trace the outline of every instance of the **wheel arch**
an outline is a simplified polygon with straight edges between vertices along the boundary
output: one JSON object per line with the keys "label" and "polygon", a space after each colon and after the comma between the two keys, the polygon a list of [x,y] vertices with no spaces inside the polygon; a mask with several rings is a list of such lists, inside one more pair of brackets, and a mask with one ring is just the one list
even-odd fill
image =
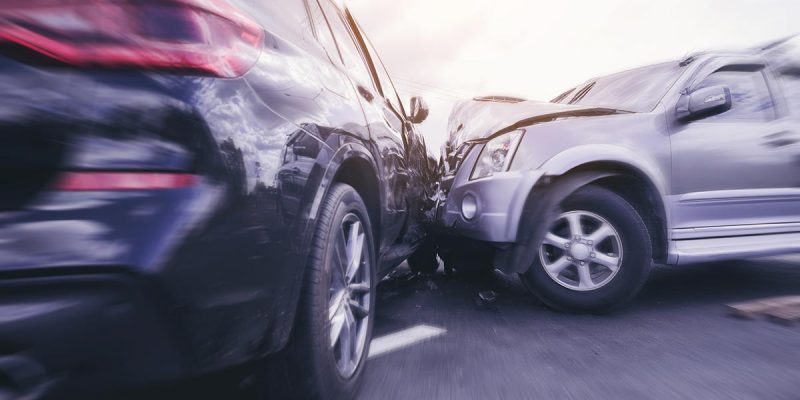
{"label": "wheel arch", "polygon": [[321,164],[325,166],[319,185],[309,213],[314,221],[318,218],[321,203],[334,183],[344,183],[353,187],[360,195],[368,209],[375,241],[379,243],[383,217],[382,213],[385,208],[386,196],[381,188],[386,185],[377,172],[378,168],[375,158],[364,144],[347,136],[342,136],[339,140],[343,142],[341,146],[331,149],[332,153]]}
{"label": "wheel arch", "polygon": [[668,257],[668,226],[667,213],[662,194],[654,182],[644,171],[627,163],[615,161],[595,161],[580,165],[567,171],[564,175],[587,171],[588,172],[595,171],[611,173],[611,175],[599,177],[586,185],[596,185],[610,190],[621,196],[635,208],[644,221],[651,236],[652,251],[654,262],[666,262]]}
{"label": "wheel arch", "polygon": [[296,245],[295,253],[292,260],[298,267],[298,273],[294,276],[287,314],[285,320],[291,321],[286,329],[281,330],[281,334],[274,340],[277,349],[283,348],[288,342],[289,338],[295,327],[295,319],[302,288],[302,282],[306,273],[306,261],[311,249],[311,243],[321,211],[321,205],[335,183],[343,183],[353,186],[365,202],[368,210],[375,243],[379,240],[382,204],[384,204],[384,197],[380,189],[382,182],[376,173],[375,160],[363,144],[351,141],[334,150],[327,147],[331,151],[321,156],[318,160],[318,165],[324,165],[324,171],[316,182],[310,184],[318,187],[312,199],[308,203],[306,223],[302,227],[298,227],[299,231],[298,237],[303,238],[300,244]]}
{"label": "wheel arch", "polygon": [[[596,160],[578,164],[556,175],[548,174],[535,185],[528,195],[524,205],[517,236],[517,243],[508,250],[499,252],[495,259],[495,266],[506,272],[525,272],[538,254],[538,246],[531,244],[541,242],[548,227],[557,216],[554,211],[557,205],[580,188],[594,184],[607,188],[619,194],[633,205],[645,221],[646,225],[651,232],[654,258],[657,262],[666,262],[668,257],[668,226],[667,213],[658,184],[642,169],[622,161]],[[648,212],[648,207],[653,207],[657,212]],[[641,192],[634,189],[638,186],[644,187]]]}
{"label": "wheel arch", "polygon": [[342,183],[347,184],[353,187],[363,200],[367,207],[373,232],[373,237],[376,243],[380,243],[381,211],[382,207],[380,185],[374,164],[364,157],[353,156],[343,160],[337,169],[332,179],[332,183]]}
{"label": "wheel arch", "polygon": [[[585,144],[570,148],[548,159],[541,167],[546,175],[558,181],[568,176],[573,176],[578,173],[599,172],[613,173],[613,177],[597,178],[597,183],[619,194],[632,204],[642,217],[651,233],[651,241],[653,245],[653,255],[656,262],[670,262],[669,239],[670,216],[664,196],[669,192],[668,177],[665,162],[647,152],[638,152],[626,147],[610,144]],[[641,186],[643,190],[636,190],[636,186]]]}

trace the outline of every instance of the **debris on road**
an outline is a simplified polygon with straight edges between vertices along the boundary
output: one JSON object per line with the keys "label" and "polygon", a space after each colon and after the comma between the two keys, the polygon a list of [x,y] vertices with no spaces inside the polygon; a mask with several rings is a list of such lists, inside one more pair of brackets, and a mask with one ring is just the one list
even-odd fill
{"label": "debris on road", "polygon": [[475,299],[476,304],[480,307],[487,308],[493,308],[494,304],[497,299],[497,293],[492,290],[485,290],[487,291],[482,291],[478,293]]}
{"label": "debris on road", "polygon": [[426,286],[431,290],[438,290],[438,286],[429,276],[425,283]]}
{"label": "debris on road", "polygon": [[784,296],[734,304],[728,306],[731,314],[739,318],[752,319],[759,317],[766,317],[773,321],[785,324],[790,324],[800,320],[800,296]]}
{"label": "debris on road", "polygon": [[394,281],[408,281],[412,280],[417,277],[417,274],[406,269],[397,269],[383,278],[383,282]]}
{"label": "debris on road", "polygon": [[491,290],[487,290],[489,291],[484,291],[479,293],[478,295],[480,299],[486,303],[494,303],[496,300],[497,296],[496,292],[495,292]]}

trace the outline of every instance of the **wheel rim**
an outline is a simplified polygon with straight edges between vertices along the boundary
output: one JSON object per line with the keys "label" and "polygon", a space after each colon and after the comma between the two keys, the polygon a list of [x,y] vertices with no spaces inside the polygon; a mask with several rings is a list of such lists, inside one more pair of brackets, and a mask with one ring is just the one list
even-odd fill
{"label": "wheel rim", "polygon": [[371,275],[366,237],[361,221],[357,215],[350,213],[343,220],[335,241],[336,246],[333,265],[331,269],[331,280],[328,307],[328,315],[330,330],[330,343],[339,373],[345,378],[350,378],[355,372],[360,364],[366,343],[371,300]]}
{"label": "wheel rim", "polygon": [[594,213],[586,211],[570,211],[561,214],[545,236],[539,250],[540,261],[548,276],[562,286],[574,291],[592,291],[600,288],[612,281],[619,271],[623,257],[623,248],[621,239],[615,227],[605,219]]}

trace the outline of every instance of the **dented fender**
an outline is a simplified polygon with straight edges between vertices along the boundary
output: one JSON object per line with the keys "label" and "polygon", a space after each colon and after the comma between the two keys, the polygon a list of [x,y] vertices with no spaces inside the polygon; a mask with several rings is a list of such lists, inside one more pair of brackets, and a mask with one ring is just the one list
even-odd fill
{"label": "dented fender", "polygon": [[639,171],[654,184],[660,195],[664,195],[668,189],[667,179],[657,161],[633,150],[621,146],[605,144],[588,144],[572,147],[553,156],[537,168],[545,171],[547,175],[562,175],[579,166],[595,162],[614,163],[627,166]]}
{"label": "dented fender", "polygon": [[494,259],[494,267],[505,273],[525,273],[538,255],[539,245],[544,238],[548,228],[553,224],[560,213],[559,204],[578,189],[601,179],[616,175],[614,172],[592,171],[579,172],[556,178],[548,177],[540,181],[528,195],[519,223],[519,229],[516,242],[508,247],[497,252]]}

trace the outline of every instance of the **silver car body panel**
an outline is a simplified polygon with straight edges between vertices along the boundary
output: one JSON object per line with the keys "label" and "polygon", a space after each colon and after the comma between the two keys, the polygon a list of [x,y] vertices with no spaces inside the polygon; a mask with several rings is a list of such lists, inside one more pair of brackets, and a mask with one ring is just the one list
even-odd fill
{"label": "silver car body panel", "polygon": [[709,238],[719,238],[776,234],[800,232],[800,223],[772,223],[769,224],[735,225],[706,227],[672,229],[672,239],[676,241]]}
{"label": "silver car body panel", "polygon": [[606,108],[569,105],[532,101],[510,102],[497,102],[478,100],[466,100],[458,103],[454,106],[448,124],[448,128],[451,133],[451,146],[455,148],[466,142],[487,138],[507,128],[518,124],[531,125],[563,118],[579,116],[616,114],[621,111]]}
{"label": "silver car body panel", "polygon": [[[628,113],[601,108],[567,106],[532,102],[504,103],[476,102],[456,106],[450,125],[452,142],[477,141],[456,172],[451,189],[440,210],[439,222],[451,232],[484,241],[515,244],[521,215],[528,195],[535,200],[537,183],[593,163],[611,163],[635,170],[655,187],[665,207],[667,263],[678,264],[800,251],[800,121],[797,110],[790,112],[766,61],[753,55],[727,54],[700,55],[685,71],[652,112]],[[695,121],[690,123],[678,123],[674,116],[677,103],[685,89],[691,89],[713,72],[730,65],[765,65],[762,71],[768,83],[776,116],[771,121],[740,123]],[[508,172],[470,181],[470,175],[482,146],[480,142],[510,128],[525,130]],[[481,211],[471,222],[461,215],[461,203],[466,194],[476,197]]]}
{"label": "silver car body panel", "polygon": [[[455,177],[452,190],[440,211],[439,220],[440,224],[447,228],[452,229],[467,237],[488,242],[508,243],[516,241],[518,225],[522,214],[525,202],[534,186],[544,174],[542,170],[511,171],[497,174],[489,179],[469,180],[471,168],[461,168]],[[477,215],[470,220],[462,216],[461,205],[466,196],[474,198],[477,204]],[[471,149],[464,161],[464,165],[473,165],[483,146],[478,144]]]}

